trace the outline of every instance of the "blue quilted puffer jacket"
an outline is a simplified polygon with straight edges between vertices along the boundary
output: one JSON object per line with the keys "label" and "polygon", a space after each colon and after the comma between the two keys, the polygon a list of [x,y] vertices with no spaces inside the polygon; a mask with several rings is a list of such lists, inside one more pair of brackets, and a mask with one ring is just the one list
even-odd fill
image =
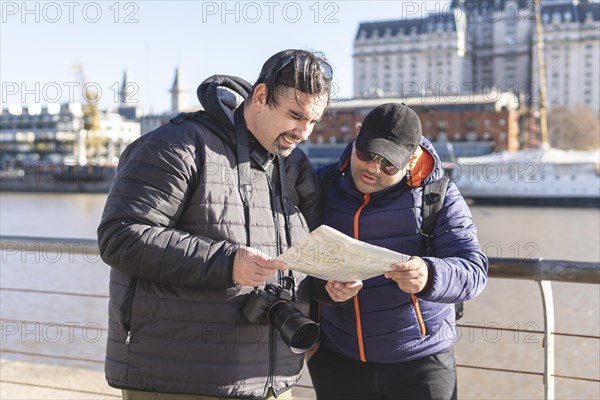
{"label": "blue quilted puffer jacket", "polygon": [[348,357],[372,363],[396,363],[424,358],[449,348],[456,338],[454,303],[472,299],[480,293],[486,285],[488,261],[479,244],[469,208],[455,185],[450,181],[442,209],[438,215],[433,232],[432,252],[425,256],[423,236],[419,233],[423,186],[444,176],[441,162],[429,140],[423,138],[416,157],[411,164],[411,183],[406,179],[380,192],[364,195],[357,190],[352,180],[349,163],[352,144],[347,147],[339,162],[342,173],[324,196],[323,223],[359,240],[409,255],[421,256],[428,264],[430,276],[427,288],[413,299],[401,290],[393,280],[380,276],[364,281],[364,287],[354,299],[341,306],[320,305],[320,321],[323,335],[321,343]]}

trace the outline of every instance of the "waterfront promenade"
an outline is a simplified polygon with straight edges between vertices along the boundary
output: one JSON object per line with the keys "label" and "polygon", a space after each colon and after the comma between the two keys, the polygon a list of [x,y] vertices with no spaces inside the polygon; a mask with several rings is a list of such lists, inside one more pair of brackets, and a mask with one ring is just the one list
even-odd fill
{"label": "waterfront promenade", "polygon": [[106,382],[102,371],[45,364],[1,359],[0,364],[1,375],[0,384],[0,398],[13,400],[22,399],[107,399],[121,398],[120,391],[109,387]]}
{"label": "waterfront promenade", "polygon": [[[598,393],[590,384],[598,383],[598,335],[581,335],[579,328],[591,332],[584,322],[575,328],[569,320],[554,324],[554,307],[565,298],[571,298],[575,292],[596,294],[600,283],[600,265],[593,263],[495,258],[490,263],[490,291],[493,298],[506,289],[506,281],[497,278],[519,279],[513,284],[523,295],[520,300],[535,300],[526,306],[522,305],[517,319],[513,319],[511,298],[506,300],[507,307],[489,304],[477,300],[468,303],[468,319],[458,325],[458,337],[454,338],[458,365],[461,399],[489,398],[554,398],[555,388],[559,398],[596,398]],[[11,302],[9,314],[30,306],[26,298],[41,296],[45,301],[33,300],[39,307],[26,315],[30,320],[2,318],[2,352],[1,399],[70,398],[119,398],[119,392],[106,386],[102,371],[102,361],[106,328],[100,325],[107,300],[107,295],[73,292],[79,285],[72,285],[70,293],[31,288],[2,288],[2,300]],[[94,256],[93,240],[47,241],[14,237],[1,237],[3,255],[12,254],[17,242],[24,254],[52,246],[54,253],[64,255],[67,249],[86,248],[87,257]],[[295,390],[295,399],[315,399],[307,372]],[[544,307],[532,296],[531,281],[547,280],[542,284]],[[507,379],[513,384],[496,388],[495,383]],[[587,313],[594,320],[593,310],[596,305],[592,304]],[[555,281],[555,290],[546,292],[550,287],[549,281]],[[554,384],[557,377],[565,380],[559,386]],[[63,323],[51,315],[64,315]],[[540,385],[540,377],[545,377],[549,383]],[[25,301],[15,307],[17,297]],[[542,322],[539,317],[540,308],[544,309]],[[577,340],[576,346],[568,344],[570,340]],[[510,346],[516,346],[519,351],[509,350]],[[553,299],[553,291],[557,294],[557,303]],[[500,311],[489,315],[489,309]],[[573,348],[582,349],[580,355]],[[555,372],[555,365],[561,369]]]}
{"label": "waterfront promenade", "polygon": [[[50,399],[110,399],[121,398],[121,391],[110,387],[106,382],[102,371],[70,367],[1,359],[0,364],[1,375],[0,384],[0,396],[1,400]],[[310,381],[307,370],[300,383],[294,390],[294,398],[299,399],[315,399],[314,392],[310,387]]]}
{"label": "waterfront promenade", "polygon": [[[2,325],[0,399],[114,398],[120,394],[106,385],[103,370],[107,323],[108,267],[90,251],[84,256],[72,256],[67,252],[56,254],[56,241],[50,240],[50,244],[26,249],[19,241],[13,241],[17,248],[1,250],[2,264],[0,271],[0,301]],[[482,295],[466,304],[465,317],[459,321],[459,337],[454,345],[458,366],[460,399],[544,399],[544,328],[543,305],[538,285],[534,280],[493,278]],[[472,207],[482,246],[490,257],[521,259],[546,258],[600,262],[600,209],[563,209],[524,207]],[[600,393],[600,284],[578,283],[552,282],[555,311],[555,386],[557,399],[599,399]],[[92,243],[106,195],[9,194],[0,192],[2,235],[37,236],[49,238],[84,238]],[[297,398],[313,398],[310,389],[305,393],[295,391]],[[71,338],[69,325],[78,325]],[[302,383],[309,385],[309,377],[305,375]],[[57,338],[58,326],[63,334]]]}

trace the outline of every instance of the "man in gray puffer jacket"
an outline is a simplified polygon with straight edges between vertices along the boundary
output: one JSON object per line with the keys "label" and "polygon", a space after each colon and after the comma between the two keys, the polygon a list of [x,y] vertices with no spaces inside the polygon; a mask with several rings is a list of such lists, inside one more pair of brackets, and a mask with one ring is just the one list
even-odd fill
{"label": "man in gray puffer jacket", "polygon": [[301,239],[320,222],[315,174],[306,156],[296,145],[307,139],[329,102],[332,72],[326,61],[313,53],[297,50],[286,50],[273,55],[264,65],[257,81],[252,87],[240,78],[221,76],[211,77],[198,88],[198,96],[205,111],[180,115],[131,144],[122,155],[98,230],[98,240],[102,259],[112,267],[110,280],[109,329],[106,362],[106,374],[109,385],[122,389],[125,399],[178,398],[178,394],[199,395],[223,398],[261,398],[284,393],[298,381],[304,357],[294,352],[282,339],[280,333],[268,323],[251,323],[240,310],[255,293],[255,287],[276,283],[288,289],[295,307],[307,315],[309,298],[330,302],[344,302],[357,293],[363,283],[317,282],[299,273],[288,271],[284,262],[273,258]]}

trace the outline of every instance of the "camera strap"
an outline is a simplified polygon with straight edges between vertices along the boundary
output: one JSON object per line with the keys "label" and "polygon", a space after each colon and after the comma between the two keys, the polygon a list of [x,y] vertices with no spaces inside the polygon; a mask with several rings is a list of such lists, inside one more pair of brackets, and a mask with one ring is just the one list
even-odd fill
{"label": "camera strap", "polygon": [[246,245],[250,248],[250,202],[252,195],[251,173],[250,156],[248,140],[248,133],[246,132],[245,125],[242,119],[243,105],[234,112],[234,121],[236,141],[237,162],[238,172],[238,187],[243,204],[246,235]]}
{"label": "camera strap", "polygon": [[[238,189],[243,203],[246,235],[246,246],[251,247],[250,230],[250,201],[252,197],[251,168],[248,136],[243,119],[242,106],[237,109],[234,115],[234,120],[236,143],[236,150],[238,173]],[[286,206],[285,197],[289,197],[289,192],[285,175],[284,157],[278,157],[278,168],[280,187],[280,192],[279,199],[284,217],[284,227],[287,247],[292,246],[289,217]],[[293,301],[296,301],[295,279],[291,271],[288,271],[288,276],[283,276],[283,271],[278,271],[278,279],[282,286],[287,290],[291,290]]]}
{"label": "camera strap", "polygon": [[289,215],[288,211],[286,207],[286,203],[285,199],[287,198],[291,200],[289,194],[289,189],[285,171],[284,158],[282,157],[278,157],[279,170],[281,198],[280,199],[282,208],[282,212],[284,216],[284,228],[286,237],[286,241],[287,247],[292,247],[292,242],[291,237]]}
{"label": "camera strap", "polygon": [[[286,238],[286,243],[288,248],[292,246],[291,231],[291,227],[289,217],[289,213],[287,208],[285,198],[289,199],[296,204],[290,196],[290,192],[287,179],[286,178],[285,166],[283,157],[278,157],[278,162],[280,182],[280,190],[281,194],[280,198],[282,210],[284,217],[284,227]],[[280,276],[279,279],[283,288],[292,291],[292,301],[296,302],[296,285],[295,278],[291,270],[288,270],[288,276]],[[283,275],[282,271],[279,272]]]}

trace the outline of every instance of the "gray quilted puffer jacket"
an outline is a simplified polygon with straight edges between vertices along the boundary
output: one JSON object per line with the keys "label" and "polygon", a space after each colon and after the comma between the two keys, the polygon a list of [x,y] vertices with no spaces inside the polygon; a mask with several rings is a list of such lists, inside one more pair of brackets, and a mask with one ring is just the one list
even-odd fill
{"label": "gray quilted puffer jacket", "polygon": [[[98,230],[98,241],[102,259],[112,267],[110,277],[109,329],[105,369],[108,383],[117,388],[226,397],[264,398],[270,386],[278,395],[298,381],[304,356],[294,354],[269,325],[252,324],[239,312],[252,289],[233,285],[232,279],[233,258],[238,247],[246,244],[246,230],[243,205],[239,190],[233,121],[234,112],[251,88],[246,82],[236,77],[216,76],[204,82],[197,91],[205,111],[181,116],[141,137],[129,146],[122,155]],[[253,246],[275,257],[287,243],[280,189],[267,176],[269,157],[263,148],[250,138],[253,190],[250,207],[250,238]],[[302,239],[318,221],[317,190],[315,174],[305,154],[297,148],[285,161],[286,176],[296,199],[283,198],[289,221],[288,236],[293,244]],[[297,283],[297,308],[308,314],[309,281],[303,274],[293,273]]]}

